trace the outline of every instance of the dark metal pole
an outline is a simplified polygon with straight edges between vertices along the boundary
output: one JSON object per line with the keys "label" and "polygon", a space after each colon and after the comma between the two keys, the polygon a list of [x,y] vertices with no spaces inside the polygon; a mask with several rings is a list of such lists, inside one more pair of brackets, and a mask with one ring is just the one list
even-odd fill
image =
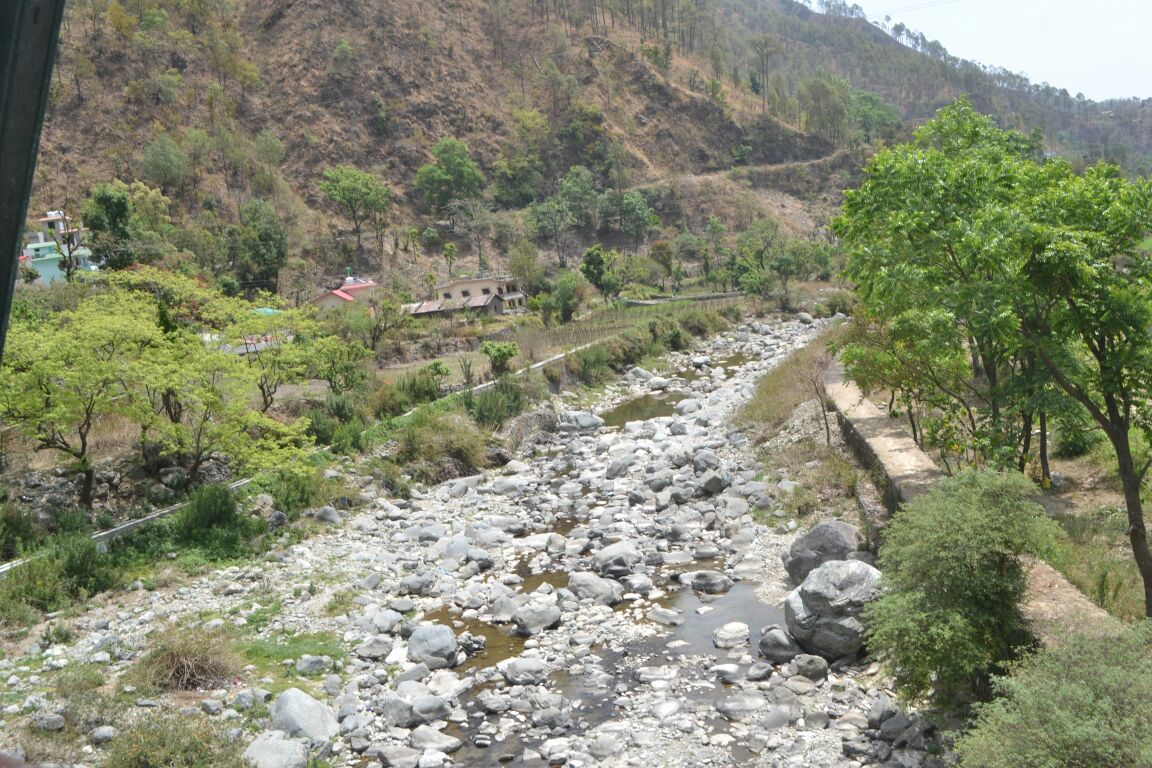
{"label": "dark metal pole", "polygon": [[0,0],[0,355],[2,355],[15,283],[28,203],[39,146],[40,132],[48,95],[65,0]]}

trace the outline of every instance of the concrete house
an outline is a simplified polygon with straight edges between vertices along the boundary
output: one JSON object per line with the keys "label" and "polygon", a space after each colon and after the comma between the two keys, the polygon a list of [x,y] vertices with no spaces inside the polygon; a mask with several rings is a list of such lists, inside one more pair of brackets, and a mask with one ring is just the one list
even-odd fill
{"label": "concrete house", "polygon": [[525,308],[525,296],[520,291],[516,279],[510,276],[483,276],[457,280],[436,286],[435,290],[436,298],[426,301],[405,305],[404,310],[415,316],[429,316],[454,312],[467,309],[499,315],[511,310],[521,310]]}
{"label": "concrete house", "polygon": [[81,245],[85,229],[80,225],[73,227],[69,218],[61,211],[48,211],[45,217],[38,219],[42,229],[26,234],[27,242],[21,253],[20,260],[21,265],[33,268],[39,273],[38,283],[45,284],[65,279],[64,271],[61,266],[64,256],[57,244],[58,242],[67,249],[71,249],[71,254],[76,258],[79,272],[90,272],[98,270],[90,261],[91,251]]}
{"label": "concrete house", "polygon": [[371,279],[356,277],[349,275],[340,286],[324,293],[311,300],[311,303],[321,308],[329,309],[347,305],[356,300],[356,296],[379,285]]}

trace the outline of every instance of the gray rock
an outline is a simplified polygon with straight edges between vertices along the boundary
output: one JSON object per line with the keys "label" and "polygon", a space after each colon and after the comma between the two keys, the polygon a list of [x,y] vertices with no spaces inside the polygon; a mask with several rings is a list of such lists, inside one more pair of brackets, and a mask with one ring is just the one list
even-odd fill
{"label": "gray rock", "polygon": [[760,654],[775,664],[787,663],[797,656],[803,653],[803,649],[787,631],[779,625],[770,625],[764,628],[759,644]]}
{"label": "gray rock", "polygon": [[626,456],[614,460],[608,464],[605,473],[606,479],[616,479],[624,476],[635,462],[635,458],[631,456]]}
{"label": "gray rock", "polygon": [[318,740],[326,740],[335,736],[340,728],[331,709],[299,689],[289,688],[279,695],[270,708],[271,721],[274,728],[284,732],[290,737],[300,736]]}
{"label": "gray rock", "polygon": [[456,638],[451,629],[445,626],[424,624],[417,627],[408,639],[407,657],[410,661],[425,664],[430,670],[434,670],[454,666],[457,658],[458,646]]}
{"label": "gray rock", "polygon": [[737,647],[749,643],[750,629],[747,624],[740,622],[729,622],[714,630],[713,635],[713,644],[718,648],[725,649]]}
{"label": "gray rock", "polygon": [[868,714],[868,727],[875,729],[879,729],[884,722],[898,713],[899,709],[890,697],[881,692],[873,702]]}
{"label": "gray rock", "polygon": [[639,381],[648,381],[653,378],[653,374],[645,369],[638,367],[634,367],[627,372],[629,376]]}
{"label": "gray rock", "polygon": [[39,712],[32,715],[28,721],[32,730],[46,732],[62,731],[66,725],[66,721],[62,714],[48,712]]}
{"label": "gray rock", "polygon": [[574,572],[569,575],[568,589],[581,600],[588,599],[598,604],[605,605],[616,605],[621,601],[623,590],[619,582],[601,577],[589,572]]}
{"label": "gray rock", "polygon": [[745,720],[751,717],[768,706],[768,701],[760,694],[748,692],[741,692],[730,695],[719,700],[715,704],[715,708],[726,718],[730,720]]}
{"label": "gray rock", "polygon": [[628,540],[622,540],[606,546],[595,553],[592,558],[592,568],[602,575],[619,576],[630,574],[635,565],[642,561],[642,556],[636,545]]}
{"label": "gray rock", "polygon": [[451,753],[460,749],[464,745],[461,740],[443,733],[428,725],[420,725],[411,732],[408,739],[410,746],[416,749],[429,750],[434,750],[446,753]]}
{"label": "gray rock", "polygon": [[375,636],[356,647],[354,651],[359,657],[373,660],[386,657],[391,651],[393,647],[393,639],[385,635],[375,635]]}
{"label": "gray rock", "polygon": [[708,594],[723,594],[729,591],[733,585],[733,580],[726,575],[717,571],[703,570],[680,574],[679,579],[680,583],[691,588],[696,591]]}
{"label": "gray rock", "polygon": [[497,665],[505,680],[514,685],[537,685],[547,678],[548,668],[545,662],[539,659],[520,657],[506,660]]}
{"label": "gray rock", "polygon": [[857,532],[853,526],[838,520],[820,522],[805,534],[794,541],[787,556],[783,558],[784,565],[793,581],[798,584],[804,580],[810,572],[823,563],[834,560],[844,560],[856,550]]}
{"label": "gray rock", "polygon": [[589,412],[583,411],[570,411],[562,414],[560,420],[561,427],[566,427],[573,428],[577,430],[593,430],[603,426],[604,422],[603,419]]}
{"label": "gray rock", "polygon": [[692,460],[693,468],[696,474],[700,474],[712,470],[717,470],[720,466],[720,461],[715,452],[709,449],[700,449],[693,454]]}
{"label": "gray rock", "polygon": [[310,675],[320,674],[327,671],[330,667],[332,663],[332,659],[327,656],[302,655],[296,662],[295,667],[298,674],[307,676]]}
{"label": "gray rock", "polygon": [[880,572],[862,561],[828,561],[811,572],[800,586],[788,595],[784,602],[786,623],[791,634],[806,650],[829,659],[835,659],[859,651],[863,645],[864,629],[858,617],[865,604],[877,597]]}
{"label": "gray rock", "polygon": [[798,674],[814,682],[818,682],[826,677],[829,671],[829,666],[827,661],[823,657],[807,654],[799,654],[792,661]]}
{"label": "gray rock", "polygon": [[326,505],[316,509],[314,512],[314,517],[317,521],[333,524],[338,524],[343,521],[339,512],[334,507]]}
{"label": "gray rock", "polygon": [[446,718],[451,711],[451,707],[446,699],[432,694],[425,694],[413,698],[411,703],[415,721],[419,723],[427,723]]}
{"label": "gray rock", "polygon": [[422,752],[403,745],[381,745],[370,747],[365,754],[377,757],[385,768],[418,768],[419,762]]}
{"label": "gray rock", "polygon": [[556,626],[561,620],[561,611],[556,605],[529,604],[517,610],[512,618],[516,626],[517,633],[523,636],[532,636],[546,629]]}
{"label": "gray rock", "polygon": [[699,482],[699,487],[705,494],[716,495],[722,492],[730,486],[731,482],[727,477],[715,471],[708,471],[701,476]]}
{"label": "gray rock", "polygon": [[395,694],[389,694],[376,701],[375,705],[379,711],[379,718],[385,725],[403,728],[409,728],[416,723],[414,708],[411,702]]}
{"label": "gray rock", "polygon": [[278,731],[266,731],[259,734],[246,749],[243,755],[246,761],[254,768],[306,768],[309,760],[308,750],[303,743],[284,739],[284,734]]}
{"label": "gray rock", "polygon": [[109,742],[116,738],[119,734],[118,729],[112,726],[100,726],[90,731],[87,735],[89,742],[95,745],[101,745]]}

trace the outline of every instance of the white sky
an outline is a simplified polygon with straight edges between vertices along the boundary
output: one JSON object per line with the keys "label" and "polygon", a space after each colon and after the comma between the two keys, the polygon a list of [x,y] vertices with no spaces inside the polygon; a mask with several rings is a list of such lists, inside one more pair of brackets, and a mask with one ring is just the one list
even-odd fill
{"label": "white sky", "polygon": [[952,55],[1024,74],[1034,83],[1047,82],[1057,88],[1065,88],[1074,96],[1079,92],[1096,101],[1109,98],[1152,97],[1152,0],[847,0],[862,7],[872,20],[882,20],[890,14],[892,24],[899,22],[941,43]]}

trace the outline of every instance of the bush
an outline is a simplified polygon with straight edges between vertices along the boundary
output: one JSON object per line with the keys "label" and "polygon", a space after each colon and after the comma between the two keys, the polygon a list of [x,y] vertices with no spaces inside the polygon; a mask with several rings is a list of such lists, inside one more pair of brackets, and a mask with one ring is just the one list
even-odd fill
{"label": "bush", "polygon": [[398,446],[395,459],[407,468],[415,479],[430,483],[441,482],[447,479],[476,473],[487,464],[485,440],[476,425],[465,415],[460,413],[426,412],[418,411],[399,428],[396,435]]}
{"label": "bush", "polygon": [[146,686],[166,691],[207,689],[214,687],[236,674],[240,665],[232,651],[227,638],[223,635],[181,630],[170,633],[160,639],[159,643],[139,661],[135,672]]}
{"label": "bush", "polygon": [[598,344],[569,354],[565,359],[565,367],[570,377],[582,383],[593,386],[602,384],[613,378],[614,374],[609,365],[609,359],[606,349]]}
{"label": "bush", "polygon": [[739,304],[730,304],[722,306],[717,312],[719,315],[732,324],[737,324],[743,321],[743,307]]}
{"label": "bush", "polygon": [[894,516],[886,531],[878,562],[887,592],[865,611],[869,647],[891,662],[897,689],[910,700],[929,696],[937,706],[959,709],[970,700],[987,696],[987,681],[1034,643],[1018,610],[1026,588],[1026,575],[1019,555],[1039,552],[1056,540],[1055,524],[1044,517],[1042,508],[1027,499],[1036,489],[1018,473],[971,471],[940,481],[930,493],[908,504]]}
{"label": "bush", "polygon": [[1096,428],[1078,424],[1071,423],[1058,426],[1056,445],[1053,451],[1053,456],[1064,459],[1072,459],[1086,455],[1097,445],[1105,439],[1103,432]]}
{"label": "bush", "polygon": [[304,467],[294,467],[279,470],[261,477],[249,488],[254,495],[265,491],[273,496],[277,509],[292,517],[305,509],[322,505],[328,501],[328,485],[315,469]]}
{"label": "bush", "polygon": [[335,431],[339,425],[337,421],[328,414],[323,408],[313,407],[306,412],[304,416],[307,420],[308,424],[306,431],[313,439],[317,445],[331,445]]}
{"label": "bush", "polygon": [[95,542],[85,534],[70,534],[57,540],[53,557],[57,560],[61,578],[70,596],[81,599],[106,590],[115,585],[118,580],[118,574],[108,555],[98,552]]}
{"label": "bush", "polygon": [[699,338],[704,338],[716,333],[726,330],[729,326],[728,322],[718,314],[709,310],[694,309],[681,314],[678,321],[684,330]]}
{"label": "bush", "polygon": [[359,422],[351,422],[337,425],[333,433],[330,446],[333,451],[346,456],[358,453],[364,450],[364,425]]}
{"label": "bush", "polygon": [[371,401],[371,412],[376,419],[384,419],[401,415],[412,409],[413,403],[406,393],[396,384],[384,382],[373,393]]}
{"label": "bush", "polygon": [[826,305],[830,314],[840,313],[850,317],[855,311],[859,302],[855,294],[850,291],[838,290],[828,294],[823,300]]}
{"label": "bush", "polygon": [[21,624],[20,618],[27,618],[29,610],[46,612],[58,610],[67,606],[68,598],[58,563],[53,552],[49,551],[40,556],[32,558],[10,571],[0,583],[0,604],[4,605],[5,617],[13,619],[12,624]]}
{"label": "bush", "polygon": [[672,320],[654,320],[649,322],[649,333],[655,343],[662,347],[677,351],[685,349],[689,346],[690,342],[681,326]]}
{"label": "bush", "polygon": [[1074,636],[1064,639],[1058,647],[1040,651],[1013,667],[1011,676],[994,680],[995,700],[978,708],[974,727],[956,741],[956,750],[964,766],[975,768],[1117,768],[1149,765],[1152,748],[1152,720],[1147,715],[1145,704],[1152,695],[1152,622],[1144,620],[1130,626],[1120,637]]}
{"label": "bush", "polygon": [[519,384],[508,379],[501,379],[493,386],[481,392],[471,396],[466,401],[468,410],[473,419],[480,425],[496,430],[509,419],[521,413],[527,405],[528,399],[524,391]]}
{"label": "bush", "polygon": [[214,485],[205,485],[193,491],[186,506],[176,516],[175,532],[179,540],[185,543],[203,543],[212,529],[230,529],[238,527],[241,521],[234,495],[226,486]]}
{"label": "bush", "polygon": [[400,393],[411,403],[416,404],[434,401],[440,397],[440,389],[435,377],[423,370],[413,374],[405,375],[400,378],[396,385]]}
{"label": "bush", "polygon": [[118,768],[218,768],[222,766],[239,766],[244,764],[241,741],[230,739],[222,727],[214,722],[202,717],[163,716],[139,721],[110,744],[104,764]]}
{"label": "bush", "polygon": [[515,342],[489,341],[482,342],[480,352],[489,358],[492,375],[498,377],[510,373],[510,361],[521,353],[519,347]]}
{"label": "bush", "polygon": [[0,507],[0,560],[10,560],[18,557],[21,553],[34,548],[43,541],[44,533],[36,524],[34,516],[30,511],[22,510],[16,505],[9,503]]}

